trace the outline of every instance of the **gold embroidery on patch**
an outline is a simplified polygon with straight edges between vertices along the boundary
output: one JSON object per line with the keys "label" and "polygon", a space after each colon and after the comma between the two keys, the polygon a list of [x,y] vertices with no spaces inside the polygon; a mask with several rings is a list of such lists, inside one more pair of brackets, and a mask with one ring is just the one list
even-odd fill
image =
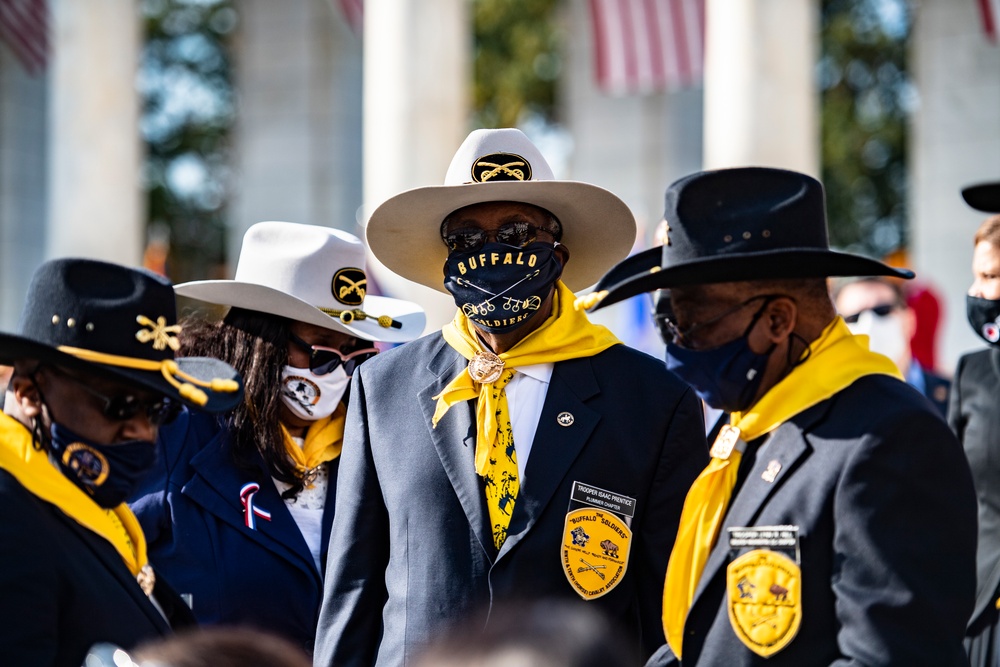
{"label": "gold embroidery on patch", "polygon": [[585,600],[595,599],[604,595],[620,584],[627,569],[632,537],[632,532],[622,519],[613,513],[593,508],[582,508],[567,513],[564,528],[564,539],[561,551],[564,573],[576,592]]}
{"label": "gold embroidery on patch", "polygon": [[801,570],[793,560],[780,552],[768,550],[753,550],[734,560],[727,568],[727,583],[728,613],[731,624],[739,640],[756,654],[766,658],[785,648],[796,635],[802,619]]}
{"label": "gold embroidery on patch", "polygon": [[165,317],[159,316],[155,321],[143,315],[138,315],[136,319],[137,323],[144,327],[149,327],[150,329],[141,329],[135,333],[136,339],[142,343],[152,342],[154,350],[163,350],[167,347],[174,351],[179,350],[180,344],[176,336],[181,330],[181,325],[167,326]]}
{"label": "gold embroidery on patch", "polygon": [[352,306],[358,306],[362,304],[366,296],[367,285],[366,274],[361,269],[350,267],[340,269],[335,273],[331,285],[332,295],[340,302]]}

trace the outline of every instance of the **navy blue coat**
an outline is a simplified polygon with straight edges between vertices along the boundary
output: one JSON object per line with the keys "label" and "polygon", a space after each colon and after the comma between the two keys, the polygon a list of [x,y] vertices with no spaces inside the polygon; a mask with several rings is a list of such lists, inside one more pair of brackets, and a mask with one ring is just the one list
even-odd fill
{"label": "navy blue coat", "polygon": [[[306,543],[260,458],[255,470],[239,470],[232,461],[227,434],[216,417],[184,411],[177,420],[160,430],[158,468],[146,479],[131,505],[147,536],[150,560],[182,596],[189,593],[195,615],[201,623],[248,624],[282,635],[311,652],[323,581]],[[246,526],[240,494],[243,485],[254,481],[261,487],[253,498],[253,505],[270,513],[270,521],[257,517],[254,530]],[[323,562],[333,517],[338,461],[329,462],[330,484],[323,519]]]}
{"label": "navy blue coat", "polygon": [[[804,665],[956,667],[967,664],[961,640],[975,597],[976,505],[970,470],[958,442],[932,406],[912,388],[886,375],[864,376],[842,391],[782,424],[759,451],[728,511],[717,542],[706,563],[685,626],[682,662],[665,646],[648,665],[683,665],[800,667]],[[727,565],[745,550],[731,551],[726,533],[728,527],[793,526],[799,527],[802,613],[798,632],[785,647],[765,660],[744,645],[729,621],[726,587]]]}
{"label": "navy blue coat", "polygon": [[[688,487],[708,462],[701,407],[693,393],[660,361],[619,344],[596,355],[555,363],[506,539],[498,554],[492,543],[482,479],[474,471],[476,422],[474,400],[453,406],[434,429],[431,425],[436,396],[457,374],[465,372],[467,362],[436,333],[367,361],[354,375],[341,466],[337,514],[332,533],[323,607],[317,634],[315,665],[400,665],[409,661],[442,626],[496,602],[539,596],[560,598],[595,606],[620,623],[646,655],[662,642],[661,606],[664,574]],[[616,589],[585,603],[568,583],[561,557],[565,521],[575,480],[636,499],[629,566]]]}

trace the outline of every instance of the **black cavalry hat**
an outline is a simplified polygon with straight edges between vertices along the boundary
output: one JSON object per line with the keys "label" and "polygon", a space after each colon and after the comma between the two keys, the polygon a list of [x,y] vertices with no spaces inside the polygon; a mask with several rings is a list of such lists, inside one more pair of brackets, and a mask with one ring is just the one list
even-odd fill
{"label": "black cavalry hat", "polygon": [[673,183],[667,190],[664,218],[668,224],[666,244],[635,255],[621,262],[601,279],[593,295],[581,299],[592,311],[642,292],[687,285],[753,280],[865,275],[883,275],[912,279],[913,272],[893,268],[870,258],[830,250],[827,233],[823,186],[815,179],[793,171],[760,167],[747,167],[694,173]]}
{"label": "black cavalry hat", "polygon": [[1000,181],[996,182],[989,182],[968,186],[962,189],[962,194],[963,198],[969,206],[980,211],[991,213],[1000,213]]}
{"label": "black cavalry hat", "polygon": [[0,332],[0,363],[10,364],[19,359],[32,359],[124,381],[181,401],[192,407],[213,413],[233,408],[243,396],[242,380],[236,370],[218,359],[199,357],[175,358],[175,351],[179,346],[174,292],[170,282],[151,272],[94,260],[68,258],[48,261],[40,266],[33,275],[16,334]]}

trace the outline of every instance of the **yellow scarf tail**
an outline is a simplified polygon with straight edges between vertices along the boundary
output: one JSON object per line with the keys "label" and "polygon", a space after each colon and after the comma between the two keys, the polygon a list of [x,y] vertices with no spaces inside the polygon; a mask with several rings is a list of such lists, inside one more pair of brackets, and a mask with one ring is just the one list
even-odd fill
{"label": "yellow scarf tail", "polygon": [[122,504],[112,509],[105,509],[96,504],[87,494],[69,480],[49,460],[46,452],[34,450],[31,435],[25,426],[8,415],[0,413],[0,467],[8,471],[33,495],[57,507],[64,513],[89,530],[102,537],[113,545],[132,574],[138,576],[147,564],[147,546],[140,524],[126,504]]}
{"label": "yellow scarf tail", "polygon": [[339,457],[342,449],[346,412],[345,405],[341,402],[331,416],[317,420],[309,426],[304,439],[304,444],[300,447],[294,440],[283,424],[281,427],[286,451],[300,472],[304,475],[322,464]]}
{"label": "yellow scarf tail", "polygon": [[[867,336],[853,336],[841,318],[837,317],[810,346],[807,358],[771,389],[746,413],[732,413],[730,422],[743,442],[750,442],[770,432],[799,413],[829,398],[862,377],[874,374],[885,374],[903,380],[899,370],[888,357],[869,351]],[[681,657],[684,624],[705,564],[718,536],[730,499],[742,455],[740,449],[734,449],[728,458],[713,457],[709,464],[694,482],[685,499],[676,540],[669,561],[664,589],[663,624],[668,643],[676,656]]]}
{"label": "yellow scarf tail", "polygon": [[[584,312],[574,309],[574,295],[560,280],[556,285],[552,313],[542,326],[531,333],[509,350],[498,355],[507,368],[560,361],[573,358],[592,356],[620,342],[607,328],[591,323]],[[476,383],[467,371],[463,370],[433,399],[437,401],[432,423],[435,427],[453,404],[477,398],[477,419],[476,470],[481,476],[485,474],[489,450],[497,429],[496,415],[500,392],[495,390],[495,383]],[[471,322],[459,308],[453,321],[443,327],[442,333],[447,343],[468,360],[483,349]]]}

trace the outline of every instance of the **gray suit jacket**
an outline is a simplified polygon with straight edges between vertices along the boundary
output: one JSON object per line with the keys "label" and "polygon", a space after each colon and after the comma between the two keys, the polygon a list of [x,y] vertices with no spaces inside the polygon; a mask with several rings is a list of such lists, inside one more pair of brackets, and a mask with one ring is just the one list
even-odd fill
{"label": "gray suit jacket", "polygon": [[[483,484],[474,469],[475,429],[474,401],[452,407],[435,429],[430,426],[437,395],[467,364],[437,333],[393,350],[365,364],[354,375],[316,647],[315,665],[401,665],[411,658],[443,624],[463,617],[471,610],[500,601],[540,596],[565,598],[600,607],[625,627],[647,655],[663,642],[660,615],[663,579],[686,491],[708,460],[700,407],[695,395],[657,360],[619,344],[595,356],[556,363],[504,545],[497,554],[491,540]],[[637,499],[629,565],[619,585],[604,596],[585,603],[569,585],[560,557],[564,524],[574,480]],[[572,426],[561,426],[556,416],[567,411],[573,416]]]}

